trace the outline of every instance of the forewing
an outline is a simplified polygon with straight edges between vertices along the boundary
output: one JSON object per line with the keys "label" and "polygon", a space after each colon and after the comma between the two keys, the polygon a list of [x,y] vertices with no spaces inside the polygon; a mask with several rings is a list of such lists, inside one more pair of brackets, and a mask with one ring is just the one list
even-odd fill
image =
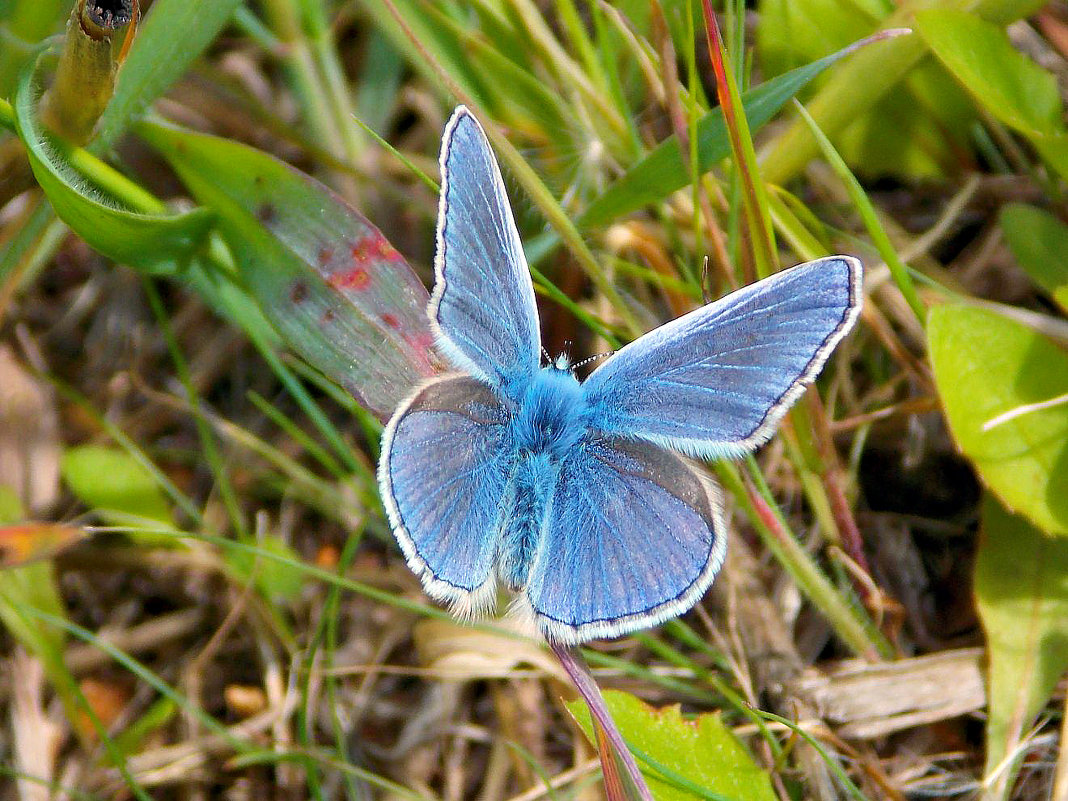
{"label": "forewing", "polygon": [[442,179],[437,234],[436,282],[430,305],[430,317],[436,324],[442,349],[457,366],[506,390],[538,369],[540,362],[539,322],[532,283],[498,166],[481,125],[462,105],[454,113],[444,133],[440,158]]}
{"label": "forewing", "polygon": [[548,639],[572,644],[598,637],[612,637],[650,626],[688,610],[701,598],[723,562],[727,542],[718,489],[709,479],[699,477],[680,456],[647,444],[596,436],[577,447],[563,464],[525,594],[539,627]]}
{"label": "forewing", "polygon": [[459,613],[475,613],[495,600],[494,560],[499,538],[497,518],[508,475],[510,452],[506,413],[486,384],[466,376],[446,376],[429,382],[396,411],[384,434],[378,472],[380,490],[393,530],[413,571],[420,576],[430,596],[452,603]]}
{"label": "forewing", "polygon": [[860,312],[862,268],[858,259],[837,256],[803,264],[746,287],[656,329],[615,353],[584,383],[593,427],[616,435],[640,438],[700,458],[736,457],[766,441],[785,412],[807,386],[813,382],[835,346],[848,333]]}

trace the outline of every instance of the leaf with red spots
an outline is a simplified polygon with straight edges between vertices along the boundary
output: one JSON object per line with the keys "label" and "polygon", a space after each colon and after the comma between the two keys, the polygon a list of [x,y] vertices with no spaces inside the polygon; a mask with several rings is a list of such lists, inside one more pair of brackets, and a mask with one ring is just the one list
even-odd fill
{"label": "leaf with red spots", "polygon": [[168,160],[199,202],[217,213],[220,228],[233,254],[243,279],[288,344],[314,366],[343,385],[374,413],[386,417],[421,379],[434,373],[433,338],[426,313],[427,291],[404,259],[363,216],[322,184],[273,157],[245,145],[161,123],[143,123],[138,131]]}

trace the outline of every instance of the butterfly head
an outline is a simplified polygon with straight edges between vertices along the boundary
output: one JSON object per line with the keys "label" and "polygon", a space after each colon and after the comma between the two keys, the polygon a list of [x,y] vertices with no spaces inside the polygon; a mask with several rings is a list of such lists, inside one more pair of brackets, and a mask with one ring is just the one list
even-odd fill
{"label": "butterfly head", "polygon": [[537,453],[545,453],[554,458],[561,458],[582,435],[585,429],[584,411],[585,402],[582,388],[572,372],[569,358],[559,357],[536,373],[522,400],[520,410],[515,423],[515,437],[521,450]]}

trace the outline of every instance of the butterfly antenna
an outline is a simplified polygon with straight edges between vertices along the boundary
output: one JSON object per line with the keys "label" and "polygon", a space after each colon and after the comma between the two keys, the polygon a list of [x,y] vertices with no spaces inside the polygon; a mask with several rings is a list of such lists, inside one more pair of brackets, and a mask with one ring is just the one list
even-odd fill
{"label": "butterfly antenna", "polygon": [[596,360],[613,355],[615,351],[609,351],[602,353],[592,355],[573,365],[572,366],[573,369],[581,367]]}
{"label": "butterfly antenna", "polygon": [[547,363],[551,363],[552,359],[549,353],[545,347],[541,345],[541,351]]}

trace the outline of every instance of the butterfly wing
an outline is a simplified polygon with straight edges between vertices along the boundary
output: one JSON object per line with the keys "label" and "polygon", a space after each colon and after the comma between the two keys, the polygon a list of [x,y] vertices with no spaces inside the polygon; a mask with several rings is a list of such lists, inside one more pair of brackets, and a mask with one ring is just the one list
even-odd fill
{"label": "butterfly wing", "polygon": [[566,643],[582,642],[595,637],[612,637],[655,624],[685,611],[700,599],[722,564],[727,544],[718,488],[695,473],[680,456],[640,443],[595,434],[582,443],[563,463],[525,595],[540,629],[548,639]]}
{"label": "butterfly wing", "polygon": [[509,206],[501,174],[482,127],[464,106],[457,107],[444,133],[440,158],[442,181],[437,232],[436,281],[429,308],[441,348],[456,366],[506,391],[534,373],[540,365],[539,323],[533,288],[523,249]]}
{"label": "butterfly wing", "polygon": [[421,578],[429,596],[449,602],[462,617],[476,614],[495,601],[496,580],[493,566],[499,538],[497,517],[507,481],[510,456],[507,414],[488,386],[471,377],[451,375],[429,381],[396,411],[384,433],[378,471],[379,488],[393,529],[412,570]]}
{"label": "butterfly wing", "polygon": [[720,458],[741,455],[766,441],[787,409],[816,377],[835,346],[850,330],[860,312],[862,269],[858,259],[838,255],[803,264],[746,287],[660,327],[621,349],[601,365],[584,383],[592,427],[611,434],[642,439],[700,458]]}

